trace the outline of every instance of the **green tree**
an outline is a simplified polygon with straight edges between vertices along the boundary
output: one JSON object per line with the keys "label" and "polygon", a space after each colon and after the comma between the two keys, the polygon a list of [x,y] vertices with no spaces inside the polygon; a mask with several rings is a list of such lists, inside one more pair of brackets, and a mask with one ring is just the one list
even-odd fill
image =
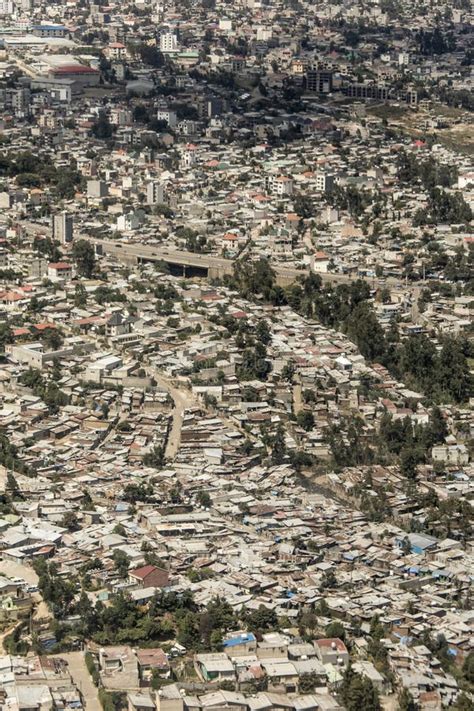
{"label": "green tree", "polygon": [[310,672],[308,673],[304,673],[300,675],[299,680],[298,686],[300,694],[308,694],[314,691],[319,685],[319,676],[314,672]]}
{"label": "green tree", "polygon": [[51,327],[46,329],[43,331],[42,340],[47,348],[53,351],[59,350],[63,342],[63,337],[61,331],[55,328]]}
{"label": "green tree", "polygon": [[340,693],[343,702],[347,711],[361,711],[362,708],[365,711],[381,711],[381,707],[377,691],[370,679],[354,672],[350,664],[345,673]]}
{"label": "green tree", "polygon": [[461,693],[458,697],[455,703],[450,707],[452,711],[472,711],[473,706],[473,702],[472,697],[470,697],[465,693]]}
{"label": "green tree", "polygon": [[80,526],[79,523],[78,518],[75,512],[71,511],[67,511],[62,518],[61,525],[69,531],[72,532],[79,530]]}
{"label": "green tree", "polygon": [[206,508],[210,508],[212,504],[212,501],[210,496],[208,492],[204,491],[199,491],[196,498],[199,505],[204,507]]}
{"label": "green tree", "polygon": [[6,344],[12,343],[14,339],[12,330],[8,322],[4,322],[0,324],[0,352],[4,353]]}
{"label": "green tree", "polygon": [[325,630],[325,634],[327,638],[332,638],[341,639],[343,642],[345,639],[345,630],[342,624],[338,621],[333,621],[327,625]]}
{"label": "green tree", "polygon": [[113,129],[107,114],[104,110],[100,110],[97,117],[93,123],[92,128],[92,133],[94,137],[100,140],[106,140],[111,138],[113,133]]}
{"label": "green tree", "polygon": [[462,670],[463,674],[466,679],[470,684],[474,684],[474,652],[471,651],[466,657],[463,663]]}
{"label": "green tree", "polygon": [[80,275],[90,279],[94,271],[96,263],[95,253],[93,245],[86,240],[82,239],[74,243],[72,253],[73,258],[76,263],[78,271]]}
{"label": "green tree", "polygon": [[74,303],[75,307],[80,308],[86,306],[87,302],[87,293],[85,288],[82,283],[78,283],[75,287],[74,298]]}
{"label": "green tree", "polygon": [[415,450],[411,448],[406,447],[401,451],[400,458],[400,470],[403,476],[410,480],[415,480],[417,473],[417,466],[419,462],[419,458]]}
{"label": "green tree", "polygon": [[256,631],[275,630],[278,626],[278,619],[275,611],[267,608],[264,605],[260,605],[258,609],[247,614],[247,623],[250,629]]}
{"label": "green tree", "polygon": [[180,643],[188,649],[195,649],[199,646],[200,640],[200,633],[198,620],[195,614],[191,612],[186,612],[181,618],[178,623],[178,631],[177,638]]}
{"label": "green tree", "polygon": [[258,321],[255,334],[257,340],[261,342],[263,345],[267,345],[271,340],[271,333],[270,329],[266,320],[263,319]]}
{"label": "green tree", "polygon": [[123,551],[119,549],[115,549],[112,556],[113,561],[118,574],[122,578],[126,578],[127,576],[130,564],[130,559],[127,554]]}
{"label": "green tree", "polygon": [[432,443],[435,444],[444,442],[445,439],[448,433],[448,428],[445,420],[439,407],[433,407],[433,408],[430,414],[429,430]]}
{"label": "green tree", "polygon": [[146,453],[143,459],[143,464],[146,466],[152,467],[158,470],[162,469],[164,467],[166,460],[164,447],[160,445],[155,445],[150,452]]}
{"label": "green tree", "polygon": [[280,423],[277,429],[272,441],[271,458],[273,464],[282,464],[284,460],[286,455],[285,432],[283,425]]}
{"label": "green tree", "polygon": [[305,430],[309,431],[313,429],[315,422],[312,412],[305,410],[301,410],[297,416],[297,424]]}

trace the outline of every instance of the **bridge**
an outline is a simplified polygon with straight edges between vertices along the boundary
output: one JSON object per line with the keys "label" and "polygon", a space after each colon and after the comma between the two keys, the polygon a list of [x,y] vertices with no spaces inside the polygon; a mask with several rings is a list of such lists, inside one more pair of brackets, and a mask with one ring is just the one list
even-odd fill
{"label": "bridge", "polygon": [[[107,240],[85,236],[81,236],[94,244],[98,253],[112,256],[123,262],[131,264],[150,262],[164,262],[169,266],[172,272],[186,276],[200,276],[217,279],[233,273],[235,261],[230,259],[200,253],[171,249],[162,245],[148,245],[140,243],[122,242]],[[308,269],[297,269],[276,265],[272,265],[276,275],[277,283],[283,287],[292,283],[300,276],[304,276],[310,273]]]}
{"label": "bridge", "polygon": [[[162,262],[167,264],[172,273],[188,277],[199,276],[217,279],[233,273],[235,260],[204,254],[172,249],[163,245],[151,245],[135,242],[121,242],[91,237],[87,235],[79,236],[95,244],[97,253],[112,256],[125,263],[132,264],[151,262]],[[272,263],[272,268],[275,272],[277,284],[283,287],[295,282],[299,277],[307,276],[310,272],[309,268],[298,269]],[[318,273],[324,283],[349,283],[359,278],[363,279],[373,286],[375,280],[370,277],[361,277],[354,275],[327,273]],[[383,282],[388,286],[394,286],[399,280],[387,278]]]}
{"label": "bridge", "polygon": [[[198,276],[211,278],[220,278],[233,273],[235,260],[205,254],[195,253],[183,250],[171,249],[165,245],[150,245],[137,242],[123,242],[93,237],[84,233],[75,234],[75,240],[84,239],[94,244],[98,253],[112,256],[125,263],[132,265],[149,262],[162,262],[168,265],[172,274],[188,277]],[[361,279],[369,283],[371,287],[382,285],[390,288],[401,287],[400,279],[392,277],[386,277],[380,280],[355,274],[318,273],[323,283],[332,284],[350,283],[357,279]],[[311,272],[308,268],[298,269],[277,264],[270,263],[276,275],[276,281],[281,286],[286,286],[294,282],[300,277],[306,276]],[[29,222],[23,222],[22,227],[28,234],[49,234],[48,228]],[[405,287],[411,291],[410,284]]]}

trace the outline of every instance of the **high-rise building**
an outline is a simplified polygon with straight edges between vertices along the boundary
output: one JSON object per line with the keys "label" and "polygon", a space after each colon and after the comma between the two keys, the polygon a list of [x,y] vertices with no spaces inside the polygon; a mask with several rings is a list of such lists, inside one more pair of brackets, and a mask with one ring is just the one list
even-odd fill
{"label": "high-rise building", "polygon": [[316,174],[316,189],[321,192],[327,193],[331,192],[334,188],[334,175],[329,173],[324,172],[320,172]]}
{"label": "high-rise building", "polygon": [[172,32],[165,32],[160,37],[160,51],[163,53],[175,53],[179,51],[177,36]]}
{"label": "high-rise building", "polygon": [[151,181],[147,186],[147,204],[151,205],[164,203],[164,187],[162,183],[155,181]]}
{"label": "high-rise building", "polygon": [[308,69],[306,73],[305,82],[305,87],[307,91],[318,93],[330,93],[332,90],[332,72],[323,70]]}
{"label": "high-rise building", "polygon": [[52,224],[53,238],[58,241],[63,245],[70,244],[73,240],[73,217],[64,211],[53,216]]}

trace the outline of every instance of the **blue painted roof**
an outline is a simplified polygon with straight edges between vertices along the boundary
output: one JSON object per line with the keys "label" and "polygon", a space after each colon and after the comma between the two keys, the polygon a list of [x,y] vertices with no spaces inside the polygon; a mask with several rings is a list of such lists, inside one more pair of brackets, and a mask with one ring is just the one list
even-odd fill
{"label": "blue painted roof", "polygon": [[233,647],[241,644],[245,644],[248,642],[252,642],[257,641],[253,633],[248,633],[244,635],[240,635],[231,638],[223,642],[223,647]]}
{"label": "blue painted roof", "polygon": [[67,30],[66,26],[60,25],[36,25],[32,27],[35,30]]}

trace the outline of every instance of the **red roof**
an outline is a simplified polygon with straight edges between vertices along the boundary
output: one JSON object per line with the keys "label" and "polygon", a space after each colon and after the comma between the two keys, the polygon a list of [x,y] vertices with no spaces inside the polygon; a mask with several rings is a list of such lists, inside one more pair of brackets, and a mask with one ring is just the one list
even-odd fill
{"label": "red roof", "polygon": [[243,311],[235,311],[237,312],[233,312],[231,315],[233,318],[238,319],[247,318],[247,314]]}
{"label": "red roof", "polygon": [[130,575],[132,575],[139,578],[144,579],[150,574],[156,570],[157,570],[156,566],[152,565],[147,565],[136,569],[132,571],[130,571]]}
{"label": "red roof", "polygon": [[25,298],[25,294],[21,294],[16,292],[10,291],[0,292],[0,298],[4,300],[13,302],[18,301],[19,301]]}
{"label": "red roof", "polygon": [[338,652],[347,652],[347,648],[342,640],[338,638],[328,638],[324,639],[318,639],[316,642],[319,647],[328,648],[333,649],[333,644]]}
{"label": "red roof", "polygon": [[71,269],[71,265],[70,263],[62,262],[57,262],[55,263],[49,263],[49,267],[54,269],[59,270]]}
{"label": "red roof", "polygon": [[52,70],[53,75],[54,74],[99,74],[98,70],[92,68],[84,65],[72,64],[74,65],[65,65],[56,68]]}
{"label": "red roof", "polygon": [[34,326],[35,330],[40,331],[44,331],[48,329],[56,329],[57,327],[55,324],[51,323],[36,323],[38,324],[34,324]]}

